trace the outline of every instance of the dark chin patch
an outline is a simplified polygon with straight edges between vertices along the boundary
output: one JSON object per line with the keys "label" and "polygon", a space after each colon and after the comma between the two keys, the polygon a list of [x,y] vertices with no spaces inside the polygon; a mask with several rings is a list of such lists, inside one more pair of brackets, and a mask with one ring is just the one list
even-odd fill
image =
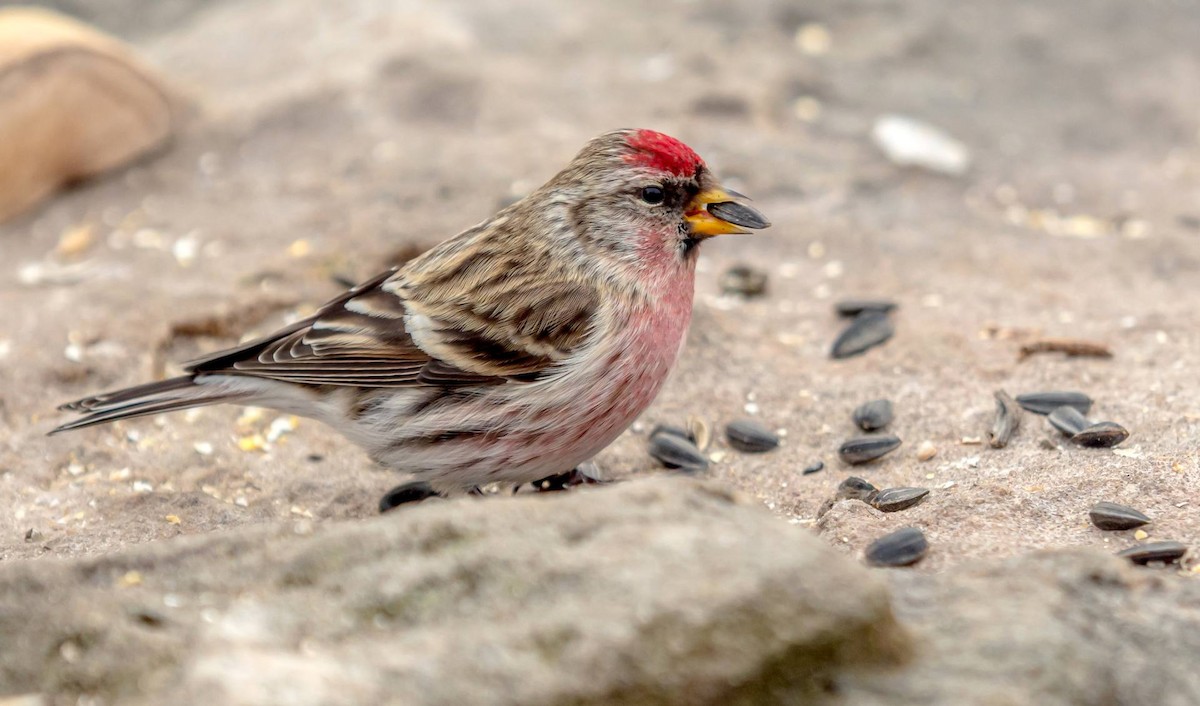
{"label": "dark chin patch", "polygon": [[696,257],[698,254],[699,239],[689,234],[684,236],[681,242],[681,254],[684,258],[684,259]]}

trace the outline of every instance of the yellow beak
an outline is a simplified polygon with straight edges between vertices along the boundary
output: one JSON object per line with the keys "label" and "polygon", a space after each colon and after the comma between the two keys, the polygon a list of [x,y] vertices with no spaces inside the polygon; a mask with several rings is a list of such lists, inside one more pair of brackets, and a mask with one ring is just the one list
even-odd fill
{"label": "yellow beak", "polygon": [[688,223],[693,235],[701,239],[724,234],[742,234],[749,233],[749,229],[761,229],[769,227],[770,223],[762,214],[738,200],[740,196],[736,196],[718,188],[714,188],[699,193],[691,200],[685,212],[685,219]]}

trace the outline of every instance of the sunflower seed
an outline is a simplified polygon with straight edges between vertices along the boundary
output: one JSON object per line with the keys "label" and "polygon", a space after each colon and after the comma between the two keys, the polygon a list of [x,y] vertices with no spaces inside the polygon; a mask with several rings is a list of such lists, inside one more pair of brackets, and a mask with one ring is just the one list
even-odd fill
{"label": "sunflower seed", "polygon": [[1020,425],[1022,412],[1020,407],[1005,390],[999,390],[994,393],[996,404],[996,416],[989,437],[990,445],[994,448],[1002,448],[1006,446]]}
{"label": "sunflower seed", "polygon": [[720,286],[723,294],[737,295],[749,298],[760,296],[766,291],[767,283],[767,274],[760,270],[752,268],[746,265],[737,265],[724,272],[720,279]]}
{"label": "sunflower seed", "polygon": [[1016,401],[1026,410],[1036,414],[1047,415],[1058,407],[1069,406],[1076,408],[1082,414],[1087,414],[1092,405],[1092,399],[1085,394],[1079,392],[1059,391],[1026,394],[1017,396]]}
{"label": "sunflower seed", "polygon": [[865,311],[857,316],[838,336],[831,349],[831,358],[842,359],[861,354],[873,347],[882,344],[892,337],[894,329],[887,315],[876,311]]}
{"label": "sunflower seed", "polygon": [[1088,448],[1110,448],[1120,444],[1128,438],[1129,432],[1118,424],[1111,422],[1099,422],[1088,427],[1071,437],[1072,442]]}
{"label": "sunflower seed", "polygon": [[650,454],[668,468],[677,468],[689,471],[704,471],[708,466],[708,461],[694,444],[684,436],[678,436],[673,433],[666,432],[652,435],[650,439],[649,448]]}
{"label": "sunflower seed", "polygon": [[1126,506],[1110,502],[1098,502],[1089,510],[1089,517],[1093,525],[1102,530],[1124,530],[1135,529],[1151,522],[1149,517],[1137,510]]}
{"label": "sunflower seed", "polygon": [[898,448],[902,442],[898,437],[891,435],[879,435],[881,436],[861,437],[848,440],[840,446],[838,452],[839,456],[844,462],[854,465],[870,462]]}
{"label": "sunflower seed", "polygon": [[1069,406],[1061,406],[1052,411],[1047,417],[1048,422],[1056,429],[1070,438],[1092,425],[1077,408]]}
{"label": "sunflower seed", "polygon": [[769,451],[778,447],[780,440],[778,436],[758,422],[750,419],[743,419],[732,422],[725,427],[726,436],[731,446],[738,450],[748,453],[759,453]]}
{"label": "sunflower seed", "polygon": [[878,491],[876,487],[868,481],[860,477],[850,476],[841,482],[838,487],[835,497],[839,499],[856,499],[866,501],[873,497]]}
{"label": "sunflower seed", "polygon": [[1134,546],[1118,552],[1116,556],[1126,558],[1136,564],[1144,565],[1152,562],[1175,563],[1184,557],[1188,550],[1187,546],[1177,541],[1160,541]]}
{"label": "sunflower seed", "polygon": [[879,491],[870,502],[872,506],[883,512],[892,512],[901,511],[915,506],[923,501],[929,495],[930,490],[926,488],[910,487],[903,487],[899,488],[890,488]]}
{"label": "sunflower seed", "polygon": [[835,309],[838,315],[845,317],[856,317],[861,314],[867,312],[872,312],[884,314],[889,313],[897,308],[897,303],[886,300],[865,300],[867,299],[855,300],[841,300],[835,304]]}
{"label": "sunflower seed", "polygon": [[872,431],[880,429],[888,425],[893,419],[893,406],[889,399],[879,399],[864,403],[853,410],[852,419],[857,426],[866,431]]}
{"label": "sunflower seed", "polygon": [[819,460],[810,464],[802,470],[802,474],[806,475],[818,473],[824,469],[825,465],[823,461]]}
{"label": "sunflower seed", "polygon": [[707,450],[711,442],[711,432],[709,426],[704,420],[694,416],[689,416],[687,420],[687,433],[689,438],[702,452]]}
{"label": "sunflower seed", "polygon": [[695,441],[688,430],[677,426],[665,424],[659,424],[652,429],[649,436],[652,438],[660,434],[669,434],[693,442]]}
{"label": "sunflower seed", "polygon": [[429,483],[422,481],[414,481],[396,487],[388,491],[381,499],[379,505],[379,513],[385,513],[403,504],[419,502],[440,495]]}
{"label": "sunflower seed", "polygon": [[865,551],[865,557],[868,563],[875,566],[888,567],[899,567],[912,565],[921,560],[925,555],[928,549],[928,544],[923,532],[919,528],[907,527],[891,533],[874,541]]}

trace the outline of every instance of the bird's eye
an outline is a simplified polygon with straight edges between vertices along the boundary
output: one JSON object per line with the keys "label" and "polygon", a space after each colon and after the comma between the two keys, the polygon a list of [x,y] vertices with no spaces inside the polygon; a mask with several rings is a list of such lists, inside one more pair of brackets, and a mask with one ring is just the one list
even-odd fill
{"label": "bird's eye", "polygon": [[665,193],[664,189],[658,186],[646,186],[641,191],[640,197],[646,204],[657,205],[662,203],[665,199]]}

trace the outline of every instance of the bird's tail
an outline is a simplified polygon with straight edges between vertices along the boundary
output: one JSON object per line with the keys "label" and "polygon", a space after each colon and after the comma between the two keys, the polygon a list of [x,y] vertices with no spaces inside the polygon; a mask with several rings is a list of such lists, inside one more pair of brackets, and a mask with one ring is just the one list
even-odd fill
{"label": "bird's tail", "polygon": [[102,424],[118,420],[214,404],[239,401],[247,397],[246,393],[232,390],[223,387],[198,384],[194,375],[185,375],[88,397],[61,405],[58,410],[78,412],[84,416],[55,428],[51,434]]}

